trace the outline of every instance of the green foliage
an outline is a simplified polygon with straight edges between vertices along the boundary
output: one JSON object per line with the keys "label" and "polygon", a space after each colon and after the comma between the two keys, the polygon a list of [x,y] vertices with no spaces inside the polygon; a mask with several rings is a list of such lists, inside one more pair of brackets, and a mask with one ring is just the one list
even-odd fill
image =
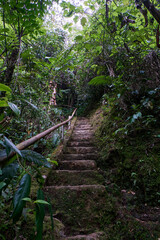
{"label": "green foliage", "polygon": [[17,116],[21,115],[20,114],[20,110],[19,109],[14,103],[8,102],[8,105]]}
{"label": "green foliage", "polygon": [[[0,103],[0,107],[7,107],[8,105],[8,98],[9,98],[11,94],[11,90],[8,86],[4,84],[0,84],[0,98],[1,96]],[[4,93],[6,94],[3,94]]]}
{"label": "green foliage", "polygon": [[34,151],[30,150],[21,150],[21,156],[23,160],[36,164],[38,166],[43,166],[49,168],[51,167],[50,163],[47,161],[45,157],[44,157],[40,154]]}
{"label": "green foliage", "polygon": [[38,200],[36,202],[36,227],[37,231],[36,240],[40,240],[42,239],[43,227],[43,222],[45,214],[44,201],[44,197],[43,193],[41,189],[39,189],[37,193],[37,198]]}
{"label": "green foliage", "polygon": [[0,82],[0,92],[7,92],[11,93],[11,89],[7,86],[5,84],[1,84]]}
{"label": "green foliage", "polygon": [[109,76],[98,76],[94,78],[89,82],[89,85],[99,85],[112,84],[112,80],[113,78]]}
{"label": "green foliage", "polygon": [[8,184],[13,178],[13,177],[17,175],[17,172],[19,168],[19,166],[17,162],[14,162],[7,165],[7,166],[2,169],[2,174],[0,176],[0,181],[4,181]]}
{"label": "green foliage", "polygon": [[81,25],[84,26],[85,26],[87,21],[85,17],[84,16],[81,20]]}
{"label": "green foliage", "polygon": [[23,201],[23,198],[25,198],[29,196],[31,184],[31,176],[29,174],[25,174],[22,178],[19,184],[18,190],[15,193],[13,197],[13,212],[12,216],[13,220],[14,223],[18,221],[22,213],[22,211],[25,205],[25,201]]}
{"label": "green foliage", "polygon": [[[139,194],[140,201],[155,205],[159,202],[159,162],[159,151],[156,147],[159,140],[159,79],[159,52],[156,48],[155,39],[157,24],[150,12],[147,9],[147,17],[148,23],[139,8],[135,7],[135,0],[122,0],[108,1],[108,14],[104,5],[104,1],[88,0],[82,5],[65,1],[59,2],[62,8],[63,16],[67,17],[67,22],[63,20],[64,30],[56,24],[56,18],[50,8],[52,1],[48,0],[41,1],[37,0],[32,3],[28,0],[0,1],[1,14],[0,31],[0,82],[0,130],[6,140],[1,142],[0,157],[13,151],[17,152],[18,162],[13,159],[11,164],[4,167],[0,175],[1,183],[0,188],[1,194],[10,200],[13,196],[13,190],[25,174],[32,174],[41,187],[44,180],[41,175],[41,166],[50,167],[48,161],[41,155],[30,150],[19,151],[15,145],[20,142],[31,137],[65,119],[72,112],[72,108],[77,104],[79,114],[87,113],[97,105],[99,100],[103,101],[103,105],[105,119],[99,133],[102,164],[105,170],[110,167],[117,170],[116,174],[108,173],[108,177],[121,187],[132,188]],[[41,153],[48,152],[58,144],[60,132],[56,132],[46,140],[42,140],[34,145],[33,149]],[[146,238],[145,232],[144,237],[137,232],[132,233],[132,229],[117,224],[115,237],[111,233],[110,238]],[[42,239],[42,230],[38,233],[38,226],[42,227],[43,211],[43,193],[39,190],[39,199],[35,203],[37,207],[37,239]],[[57,93],[56,98],[58,107],[49,106],[50,98],[57,83]],[[29,196],[24,196],[22,202],[30,203]],[[160,7],[158,2],[152,1],[156,8]],[[71,106],[71,110],[60,106]],[[122,237],[118,234],[122,226]],[[50,14],[45,18],[46,10]],[[144,11],[144,1],[142,1],[142,8]],[[25,186],[20,182],[19,188]],[[78,22],[78,30],[75,29]],[[17,218],[20,216],[21,209]]]}
{"label": "green foliage", "polygon": [[4,136],[5,141],[4,144],[5,142],[7,156],[10,154],[11,150],[14,150],[18,155],[22,157],[22,155],[20,151],[9,139]]}

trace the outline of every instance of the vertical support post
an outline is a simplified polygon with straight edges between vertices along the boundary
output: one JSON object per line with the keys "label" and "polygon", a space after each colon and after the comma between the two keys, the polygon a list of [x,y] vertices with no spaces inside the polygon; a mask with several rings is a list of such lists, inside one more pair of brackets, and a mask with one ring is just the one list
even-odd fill
{"label": "vertical support post", "polygon": [[[71,121],[69,121],[68,124],[68,129],[72,128],[71,127]],[[70,116],[69,117],[70,119]]]}
{"label": "vertical support post", "polygon": [[63,142],[64,139],[64,125],[62,125],[61,130],[61,136]]}

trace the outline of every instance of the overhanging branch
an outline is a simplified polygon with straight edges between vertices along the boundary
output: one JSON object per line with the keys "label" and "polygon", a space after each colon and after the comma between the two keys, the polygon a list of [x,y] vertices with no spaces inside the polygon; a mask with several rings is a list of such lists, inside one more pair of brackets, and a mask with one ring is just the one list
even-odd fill
{"label": "overhanging branch", "polygon": [[156,20],[160,25],[160,11],[149,1],[151,0],[142,0],[142,2],[144,5],[155,19],[156,19]]}

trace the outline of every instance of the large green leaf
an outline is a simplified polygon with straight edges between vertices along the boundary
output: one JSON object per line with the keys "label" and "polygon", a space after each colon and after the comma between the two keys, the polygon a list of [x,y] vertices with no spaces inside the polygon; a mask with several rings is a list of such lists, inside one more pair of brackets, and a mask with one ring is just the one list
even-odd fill
{"label": "large green leaf", "polygon": [[[4,136],[5,142],[6,147],[10,147],[9,148],[14,150],[18,155],[22,157],[21,151],[7,138]],[[7,153],[8,155],[10,151],[8,151]]]}
{"label": "large green leaf", "polygon": [[81,20],[81,25],[84,26],[85,26],[85,25],[87,21],[85,17],[84,16]]}
{"label": "large green leaf", "polygon": [[4,186],[6,186],[6,183],[4,182],[0,182],[0,192],[1,190]]}
{"label": "large green leaf", "polygon": [[98,76],[92,79],[88,84],[91,85],[99,85],[112,84],[113,78],[109,76],[105,77],[107,76],[103,75],[102,76]]}
{"label": "large green leaf", "polygon": [[[37,231],[36,240],[42,240],[43,228],[43,222],[45,214],[45,208],[43,203],[38,203],[37,201],[36,206],[36,227]],[[38,202],[40,200],[44,201],[44,195],[42,190],[40,189],[39,188],[37,194],[37,198]]]}
{"label": "large green leaf", "polygon": [[[49,209],[51,222],[52,232],[54,232],[54,226],[53,215],[53,211],[51,202],[49,197],[47,197],[47,200],[49,204],[48,207]],[[54,240],[54,234],[52,234],[51,237],[52,240]]]}
{"label": "large green leaf", "polygon": [[49,203],[47,201],[39,199],[38,198],[35,202],[34,200],[34,203],[42,204],[49,205]]}
{"label": "large green leaf", "polygon": [[1,84],[0,82],[0,91],[11,92],[11,89],[7,86],[5,84]]}
{"label": "large green leaf", "polygon": [[3,100],[0,100],[0,107],[8,107],[8,105],[7,101]]}
{"label": "large green leaf", "polygon": [[11,108],[14,113],[18,116],[20,115],[20,111],[18,107],[16,107],[18,106],[13,103],[9,102],[8,103],[9,107]]}
{"label": "large green leaf", "polygon": [[73,20],[74,20],[75,23],[77,23],[79,18],[78,16],[75,16]]}
{"label": "large green leaf", "polygon": [[75,37],[75,41],[79,41],[83,39],[83,36],[81,35],[79,35]]}
{"label": "large green leaf", "polygon": [[22,157],[22,158],[26,160],[27,161],[32,162],[39,166],[42,166],[50,168],[51,166],[50,164],[45,157],[38,153],[34,151],[30,150],[23,150],[21,151]]}
{"label": "large green leaf", "polygon": [[8,165],[2,169],[2,175],[0,175],[0,181],[4,181],[4,180],[6,181],[7,179],[7,181],[12,179],[17,173],[19,166],[20,165],[16,162],[14,162]]}
{"label": "large green leaf", "polygon": [[18,221],[22,213],[22,211],[25,205],[25,201],[23,201],[23,198],[25,198],[29,196],[31,184],[31,176],[29,174],[25,174],[22,178],[19,185],[18,189],[15,193],[13,199],[13,212],[12,216],[13,220],[14,223]]}
{"label": "large green leaf", "polygon": [[37,110],[38,110],[37,106],[28,101],[23,99],[24,103],[25,102],[34,109]]}

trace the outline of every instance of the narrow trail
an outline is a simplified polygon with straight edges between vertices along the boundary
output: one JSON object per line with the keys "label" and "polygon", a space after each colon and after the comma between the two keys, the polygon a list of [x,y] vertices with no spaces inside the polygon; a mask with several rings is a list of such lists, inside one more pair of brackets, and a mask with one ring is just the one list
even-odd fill
{"label": "narrow trail", "polygon": [[63,154],[63,159],[59,162],[59,166],[57,170],[52,170],[47,179],[45,189],[46,193],[50,196],[54,211],[54,216],[64,224],[65,228],[64,232],[59,240],[70,240],[74,239],[85,240],[91,240],[106,239],[103,232],[103,229],[106,223],[106,208],[108,208],[107,204],[105,187],[103,186],[104,180],[103,176],[98,172],[96,164],[97,153],[94,145],[93,144],[94,133],[89,120],[85,118],[82,118],[77,120],[71,137]]}

